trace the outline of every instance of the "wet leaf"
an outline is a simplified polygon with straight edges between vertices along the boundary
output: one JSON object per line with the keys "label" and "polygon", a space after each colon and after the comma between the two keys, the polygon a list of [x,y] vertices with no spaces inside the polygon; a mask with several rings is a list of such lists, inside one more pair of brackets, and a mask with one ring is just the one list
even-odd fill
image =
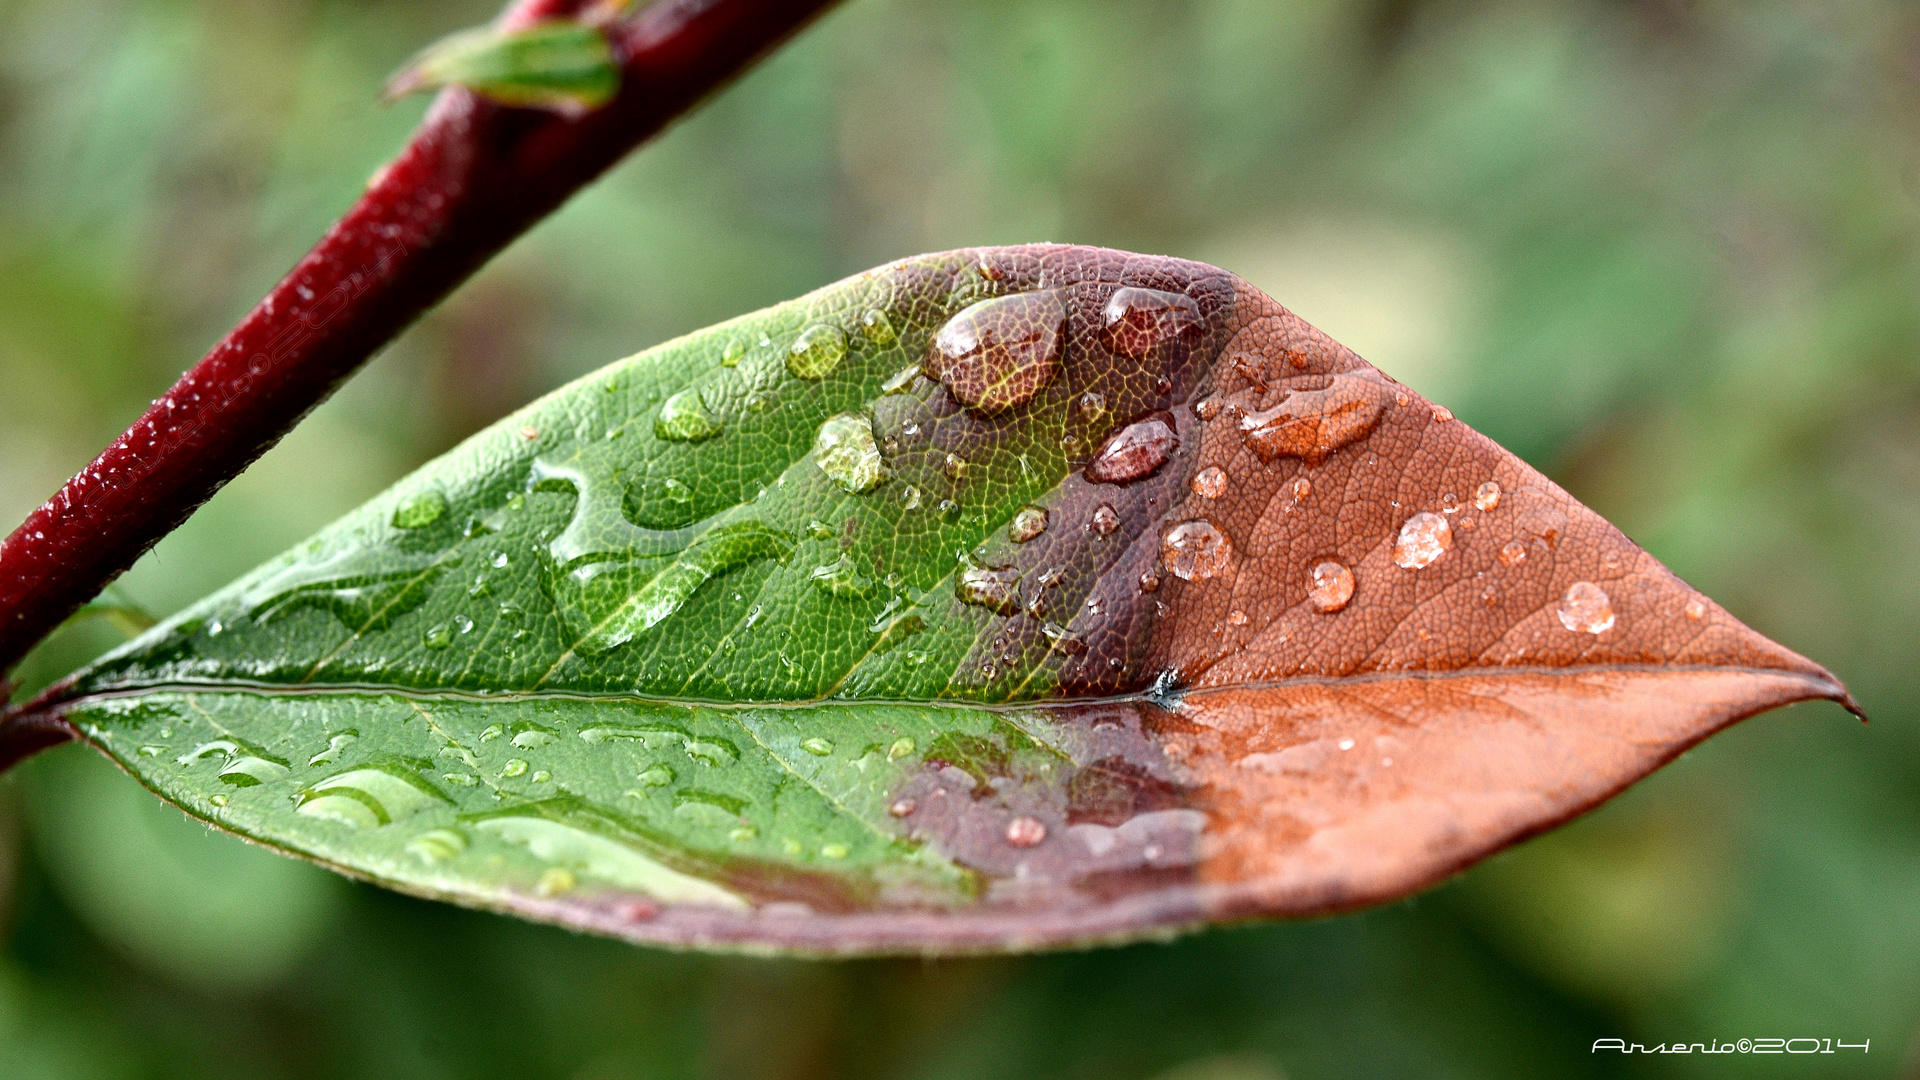
{"label": "wet leaf", "polygon": [[61,708],[94,743],[164,797],[222,828],[392,887],[648,942],[846,952],[1010,949],[1133,937],[1225,919],[1338,911],[1405,895],[1598,803],[1724,725],[1780,703],[1845,695],[1826,671],[1745,628],[1544,477],[1225,272],[1198,264],[1077,247],[961,251],[906,260],[613,364],[504,420],[319,535],[81,673]]}

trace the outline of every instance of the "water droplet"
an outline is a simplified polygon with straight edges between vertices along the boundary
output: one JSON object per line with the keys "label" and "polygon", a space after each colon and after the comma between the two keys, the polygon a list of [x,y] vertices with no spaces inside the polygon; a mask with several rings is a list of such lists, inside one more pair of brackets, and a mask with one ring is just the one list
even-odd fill
{"label": "water droplet", "polygon": [[1027,402],[1055,378],[1060,366],[1060,341],[1067,311],[1064,295],[1056,289],[987,299],[963,309],[939,329],[925,362],[925,374],[945,385],[955,400],[988,416]]}
{"label": "water droplet", "polygon": [[1355,578],[1348,567],[1336,561],[1327,560],[1315,565],[1311,572],[1311,581],[1308,598],[1318,613],[1329,614],[1339,612],[1347,606],[1355,590]]}
{"label": "water droplet", "polygon": [[1293,390],[1278,404],[1266,410],[1244,415],[1238,425],[1243,442],[1263,461],[1270,462],[1282,456],[1298,457],[1314,465],[1336,450],[1368,435],[1377,425],[1391,395],[1377,378],[1358,375],[1335,375],[1327,387],[1317,390]]}
{"label": "water droplet", "polygon": [[917,808],[917,801],[911,798],[902,798],[893,802],[888,809],[890,815],[897,818],[904,818],[914,813]]}
{"label": "water droplet", "polygon": [[502,736],[505,730],[503,725],[495,723],[487,726],[479,735],[479,741],[483,743],[496,739]]}
{"label": "water droplet", "polygon": [[1092,533],[1102,537],[1110,535],[1120,526],[1120,520],[1118,514],[1110,504],[1102,503],[1094,511],[1090,517],[1088,526]]}
{"label": "water droplet", "polygon": [[1048,525],[1048,510],[1035,506],[1025,506],[1017,512],[1008,526],[1008,536],[1014,543],[1027,543],[1046,532]]}
{"label": "water droplet", "polygon": [[1618,553],[1613,551],[1605,551],[1601,557],[1601,563],[1603,568],[1609,570],[1614,570],[1618,569],[1621,563],[1621,559]]}
{"label": "water droplet", "polygon": [[639,773],[636,780],[641,786],[650,788],[663,787],[670,785],[675,780],[675,773],[669,766],[662,764],[654,764]]}
{"label": "water droplet", "polygon": [[817,566],[810,572],[809,578],[815,586],[835,597],[863,597],[872,594],[875,583],[869,578],[859,573],[849,553],[843,552],[836,561]]}
{"label": "water droplet", "polygon": [[895,740],[888,748],[887,757],[888,761],[895,761],[910,755],[915,751],[916,747],[915,741],[908,737],[902,737]]}
{"label": "water droplet", "polygon": [[530,768],[529,763],[522,759],[514,758],[505,762],[500,772],[500,776],[504,778],[518,777],[525,774]]}
{"label": "water droplet", "polygon": [[163,746],[149,744],[140,746],[137,752],[141,757],[157,757],[163,755],[167,749]]}
{"label": "water droplet", "polygon": [[431,490],[416,493],[404,501],[395,511],[391,519],[393,527],[405,530],[422,528],[433,524],[441,519],[449,507],[441,492]]}
{"label": "water droplet", "polygon": [[1195,495],[1210,499],[1218,499],[1224,494],[1227,486],[1227,477],[1224,471],[1217,466],[1209,466],[1195,475],[1190,482],[1190,488]]}
{"label": "water droplet", "polygon": [[823,857],[831,859],[845,859],[850,853],[850,849],[847,845],[839,843],[829,843],[821,846],[820,853]]}
{"label": "water droplet", "polygon": [[958,481],[964,478],[968,468],[968,464],[965,459],[958,455],[950,452],[945,455],[942,468],[945,475],[951,480]]}
{"label": "water droplet", "polygon": [[227,805],[229,801],[228,796],[224,794],[214,794],[209,800],[211,804],[217,807],[223,807]]}
{"label": "water droplet", "polygon": [[1042,633],[1049,641],[1051,650],[1074,656],[1082,656],[1088,651],[1088,647],[1082,638],[1061,625],[1051,622],[1045,622],[1042,626]]}
{"label": "water droplet", "polygon": [[901,492],[900,497],[902,508],[909,511],[918,509],[922,501],[922,492],[916,485],[906,485]]}
{"label": "water droplet", "polygon": [[1474,501],[1477,508],[1483,511],[1492,511],[1498,506],[1501,498],[1501,487],[1497,482],[1487,481],[1480,485],[1476,491]]}
{"label": "water droplet", "polygon": [[1582,580],[1571,585],[1556,608],[1556,614],[1560,622],[1568,631],[1601,634],[1615,625],[1615,615],[1609,596],[1599,585]]}
{"label": "water droplet", "polygon": [[1106,397],[1097,391],[1087,391],[1076,400],[1076,407],[1082,418],[1089,421],[1097,419],[1107,413],[1108,405]]}
{"label": "water droplet", "polygon": [[535,770],[530,777],[531,782],[538,784],[552,781],[552,773],[546,770]]}
{"label": "water droplet", "polygon": [[835,748],[834,743],[827,739],[819,737],[815,737],[804,740],[800,745],[802,749],[811,755],[824,757],[832,754]]}
{"label": "water droplet", "polygon": [[233,786],[246,787],[279,779],[292,771],[286,761],[241,741],[229,738],[224,738],[203,743],[187,753],[175,758],[176,764],[189,767],[208,757],[217,755],[222,763],[217,775],[222,782]]}
{"label": "water droplet", "polygon": [[1504,566],[1514,566],[1525,561],[1528,553],[1525,545],[1517,540],[1510,540],[1501,547],[1497,554],[1498,561]]}
{"label": "water droplet", "polygon": [[1432,411],[1433,418],[1436,422],[1445,423],[1454,420],[1454,415],[1446,406],[1434,405]]}
{"label": "water droplet", "polygon": [[816,465],[848,493],[863,493],[869,491],[888,478],[889,473],[881,457],[870,421],[858,414],[844,413],[830,418],[820,427],[814,446]]}
{"label": "water droplet", "polygon": [[1012,846],[1023,848],[1033,847],[1044,841],[1048,831],[1045,824],[1033,817],[1022,815],[1010,820],[1005,832],[1006,840]]}
{"label": "water droplet", "polygon": [[949,499],[940,501],[938,508],[942,520],[949,524],[958,522],[961,516],[961,509],[958,503]]}
{"label": "water droplet", "polygon": [[1103,311],[1103,328],[1110,346],[1116,351],[1132,357],[1144,357],[1158,344],[1197,332],[1204,324],[1197,303],[1183,294],[1149,289],[1128,287],[1117,290],[1110,298]]}
{"label": "water droplet", "polygon": [[728,341],[722,353],[721,364],[725,367],[736,367],[748,351],[749,346],[746,338],[735,338]]}
{"label": "water droplet", "polygon": [[1231,566],[1233,551],[1229,538],[1208,520],[1199,519],[1179,523],[1163,535],[1161,547],[1162,561],[1168,570],[1184,581],[1205,580],[1224,574]]}
{"label": "water droplet", "polygon": [[1165,464],[1180,444],[1169,415],[1160,413],[1134,423],[1109,436],[1083,471],[1087,482],[1125,484],[1150,476]]}
{"label": "water droplet", "polygon": [[514,746],[523,749],[535,749],[550,745],[557,741],[558,736],[552,729],[527,721],[519,721],[512,725],[513,734],[511,741]]}
{"label": "water droplet", "polygon": [[654,420],[654,435],[663,441],[692,442],[704,440],[719,434],[722,429],[722,425],[708,413],[697,390],[690,388],[678,392],[668,397]]}
{"label": "water droplet", "polygon": [[389,765],[357,768],[328,777],[299,792],[294,798],[296,813],[331,821],[356,829],[374,828],[397,821],[450,801],[429,783],[407,768]]}
{"label": "water droplet", "polygon": [[809,380],[821,380],[839,365],[847,349],[846,335],[839,327],[826,323],[818,323],[805,328],[790,345],[786,360],[787,369],[797,377]]}
{"label": "water droplet", "polygon": [[1138,580],[1139,590],[1144,593],[1156,592],[1160,585],[1160,576],[1157,569],[1149,568],[1140,574]]}
{"label": "water droplet", "polygon": [[986,608],[1000,615],[1007,616],[1013,615],[1018,608],[1020,571],[1015,567],[987,567],[965,566],[956,579],[955,596],[964,603]]}
{"label": "water droplet", "polygon": [[1414,515],[1403,524],[1393,551],[1394,561],[1403,568],[1418,570],[1430,565],[1452,547],[1452,529],[1443,516],[1429,512],[1422,512]]}
{"label": "water droplet", "polygon": [[494,568],[499,569],[506,568],[509,564],[509,557],[504,551],[496,551],[491,554],[490,563]]}
{"label": "water droplet", "polygon": [[469,787],[477,784],[477,778],[470,774],[462,773],[442,773],[441,779],[456,786]]}
{"label": "water droplet", "polygon": [[1696,598],[1688,601],[1684,608],[1684,614],[1688,619],[1696,621],[1703,619],[1706,613],[1706,605],[1700,600]]}
{"label": "water droplet", "polygon": [[886,312],[877,308],[867,310],[860,318],[859,323],[862,331],[868,340],[879,346],[890,346],[897,340],[897,334]]}
{"label": "water droplet", "polygon": [[1459,499],[1454,493],[1444,493],[1440,501],[1443,514],[1450,515],[1458,513],[1461,508]]}
{"label": "water droplet", "polygon": [[535,893],[541,897],[553,897],[572,891],[578,884],[577,876],[571,871],[561,867],[552,867],[543,872],[534,886]]}
{"label": "water droplet", "polygon": [[1234,609],[1228,613],[1226,621],[1229,625],[1236,626],[1240,626],[1245,625],[1248,621],[1248,617],[1242,610]]}
{"label": "water droplet", "polygon": [[309,767],[336,763],[343,749],[358,739],[358,731],[348,730],[329,737],[328,748],[313,755],[308,762]]}
{"label": "water droplet", "polygon": [[432,626],[425,631],[422,639],[424,647],[437,650],[449,647],[453,640],[454,634],[452,629],[447,623],[439,623]]}
{"label": "water droplet", "polygon": [[458,857],[469,846],[466,837],[457,830],[443,828],[431,830],[412,839],[406,845],[406,851],[428,864],[442,863]]}
{"label": "water droplet", "polygon": [[1192,407],[1196,417],[1203,421],[1211,421],[1221,412],[1222,404],[1218,399],[1208,398],[1198,402]]}
{"label": "water droplet", "polygon": [[302,609],[317,608],[335,617],[353,631],[364,634],[379,631],[426,602],[433,583],[451,562],[428,556],[382,560],[377,571],[363,552],[349,551],[319,563],[294,565],[275,573],[247,591],[244,601],[254,622],[264,624]]}
{"label": "water droplet", "polygon": [[471,617],[464,614],[459,614],[453,617],[453,622],[458,633],[463,635],[471,632],[474,626],[474,622]]}

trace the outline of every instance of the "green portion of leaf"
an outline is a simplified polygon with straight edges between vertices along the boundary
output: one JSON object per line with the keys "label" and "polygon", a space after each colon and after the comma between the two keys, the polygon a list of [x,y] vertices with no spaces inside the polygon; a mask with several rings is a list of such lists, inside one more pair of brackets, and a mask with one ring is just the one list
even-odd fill
{"label": "green portion of leaf", "polygon": [[389,98],[448,85],[462,85],[501,103],[514,106],[594,108],[611,99],[619,89],[620,71],[605,33],[599,28],[563,19],[507,33],[486,26],[454,34],[427,48],[390,80],[386,91]]}
{"label": "green portion of leaf", "polygon": [[[389,686],[416,690],[623,693],[670,700],[779,702],[824,698],[1030,700],[1050,693],[1069,654],[1043,639],[988,649],[1023,575],[1043,580],[1065,623],[1098,573],[1099,544],[1043,539],[1019,550],[1057,552],[1052,568],[992,571],[1003,588],[990,598],[967,585],[980,571],[1011,564],[1013,518],[1057,499],[1073,469],[1067,446],[1092,447],[1114,420],[1071,407],[1067,390],[990,422],[958,408],[935,381],[893,378],[916,365],[951,314],[1010,286],[986,279],[963,254],[908,261],[637,355],[572,384],[482,433],[304,544],[115,654],[81,677],[79,692],[202,681]],[[1081,535],[1072,512],[1052,516],[1061,536]]]}

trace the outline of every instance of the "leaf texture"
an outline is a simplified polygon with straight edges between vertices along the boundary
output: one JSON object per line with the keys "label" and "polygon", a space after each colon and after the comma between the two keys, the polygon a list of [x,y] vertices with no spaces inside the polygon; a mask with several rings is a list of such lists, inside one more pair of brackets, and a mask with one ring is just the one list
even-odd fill
{"label": "leaf texture", "polygon": [[1226,272],[1191,262],[1073,246],[962,250],[904,260],[616,363],[510,416],[299,547],[80,673],[57,706],[89,739],[162,796],[226,830],[395,888],[647,942],[843,954],[1004,950],[1133,938],[1226,919],[1339,911],[1406,895],[1605,799],[1724,725],[1796,699],[1848,699],[1827,671],[1745,628],[1540,474]]}

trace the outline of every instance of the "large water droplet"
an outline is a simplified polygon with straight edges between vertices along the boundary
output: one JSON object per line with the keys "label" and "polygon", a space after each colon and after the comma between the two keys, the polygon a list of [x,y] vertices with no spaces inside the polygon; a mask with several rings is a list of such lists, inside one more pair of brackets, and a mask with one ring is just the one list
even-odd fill
{"label": "large water droplet", "polygon": [[276,573],[249,589],[244,600],[255,623],[267,623],[304,608],[316,608],[331,614],[357,634],[377,632],[425,602],[434,581],[454,560],[423,556],[398,558],[384,553],[377,563],[362,552],[350,551],[319,563],[294,565]]}
{"label": "large water droplet", "polygon": [[1018,607],[1020,571],[1015,567],[987,567],[965,566],[956,580],[955,595],[963,603],[986,608],[1005,617],[1014,614]]}
{"label": "large water droplet", "polygon": [[1197,473],[1190,481],[1190,488],[1195,495],[1210,499],[1218,499],[1225,493],[1227,485],[1227,477],[1224,470],[1216,466],[1210,466]]}
{"label": "large water droplet", "polygon": [[554,799],[470,818],[473,828],[509,843],[524,846],[536,858],[552,867],[649,896],[662,902],[748,911],[746,900],[717,885],[673,870],[644,854],[647,843],[642,834],[610,814],[572,799]]}
{"label": "large water droplet", "polygon": [[1393,558],[1399,566],[1409,569],[1418,570],[1430,565],[1451,548],[1453,541],[1451,528],[1443,516],[1429,512],[1421,512],[1414,515],[1403,524],[1393,551]]}
{"label": "large water droplet", "polygon": [[786,361],[789,371],[796,376],[808,380],[820,380],[837,368],[846,352],[847,346],[845,333],[838,327],[828,323],[818,323],[805,328],[794,340],[789,348]]}
{"label": "large water droplet", "polygon": [[1329,385],[1319,390],[1292,390],[1280,403],[1266,410],[1243,415],[1238,426],[1243,440],[1263,461],[1270,462],[1282,456],[1298,457],[1314,465],[1334,451],[1371,433],[1394,396],[1377,378],[1358,375],[1334,375]]}
{"label": "large water droplet", "polygon": [[1478,509],[1489,512],[1493,510],[1500,504],[1501,490],[1499,483],[1490,480],[1479,485],[1474,497],[1475,504]]}
{"label": "large water droplet", "polygon": [[416,493],[403,502],[395,511],[391,520],[394,527],[401,529],[417,529],[432,525],[443,517],[449,507],[445,498],[439,491],[429,490]]}
{"label": "large water droplet", "polygon": [[654,420],[654,434],[660,440],[688,442],[704,440],[721,433],[722,425],[709,414],[697,389],[687,388],[668,397]]}
{"label": "large water droplet", "polygon": [[406,818],[428,808],[451,802],[414,770],[397,765],[353,769],[325,778],[295,795],[296,813],[332,821],[355,829],[372,828]]}
{"label": "large water droplet", "polygon": [[849,493],[865,493],[883,482],[889,475],[880,453],[871,423],[866,417],[857,414],[843,413],[830,418],[819,429],[814,445],[815,461],[820,470]]}
{"label": "large water droplet", "polygon": [[249,744],[232,738],[222,738],[203,743],[175,759],[178,765],[191,766],[211,756],[218,756],[222,763],[217,775],[222,782],[233,786],[246,787],[276,780],[289,774],[291,770],[288,762]]}
{"label": "large water droplet", "polygon": [[1048,526],[1048,510],[1035,506],[1025,506],[1017,512],[1008,527],[1008,536],[1014,543],[1026,543],[1045,533]]}
{"label": "large water droplet", "polygon": [[1233,551],[1230,539],[1208,520],[1199,519],[1181,523],[1168,530],[1162,537],[1161,553],[1163,562],[1167,569],[1182,580],[1206,580],[1226,573],[1231,566]]}
{"label": "large water droplet", "polygon": [[1110,504],[1102,503],[1094,511],[1090,517],[1088,527],[1093,534],[1104,537],[1111,534],[1119,527],[1120,521],[1118,514]]}
{"label": "large water droplet", "polygon": [[957,401],[989,416],[1029,401],[1056,376],[1060,366],[1060,341],[1067,310],[1064,295],[1055,289],[987,299],[973,304],[951,318],[939,331],[925,361],[924,373],[944,384]]}
{"label": "large water droplet", "polygon": [[1336,613],[1348,606],[1355,589],[1355,579],[1350,569],[1339,562],[1328,560],[1315,565],[1311,572],[1311,581],[1308,598],[1317,611],[1324,614]]}
{"label": "large water droplet", "polygon": [[1109,344],[1115,351],[1137,358],[1146,356],[1156,345],[1198,332],[1204,324],[1196,301],[1183,294],[1149,289],[1128,287],[1117,290],[1110,298],[1103,311],[1103,328]]}
{"label": "large water droplet", "polygon": [[1560,622],[1568,631],[1601,634],[1615,626],[1615,614],[1608,594],[1594,582],[1580,581],[1571,585],[1555,609]]}
{"label": "large water droplet", "polygon": [[1096,452],[1084,471],[1085,478],[1092,483],[1126,484],[1150,476],[1165,464],[1179,444],[1170,415],[1158,413],[1127,426],[1109,437]]}

